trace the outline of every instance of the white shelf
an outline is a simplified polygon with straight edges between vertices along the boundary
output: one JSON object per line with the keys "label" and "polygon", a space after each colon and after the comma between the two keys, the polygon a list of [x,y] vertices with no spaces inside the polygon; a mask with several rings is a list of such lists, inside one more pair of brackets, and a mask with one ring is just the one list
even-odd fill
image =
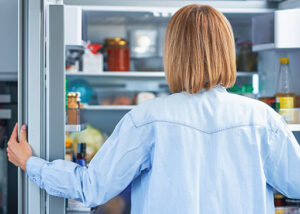
{"label": "white shelf", "polygon": [[160,71],[156,72],[145,72],[133,71],[131,72],[78,72],[70,73],[66,72],[66,75],[72,77],[70,76],[95,77],[106,77],[110,78],[114,77],[119,78],[145,78],[143,77],[152,78],[164,78],[165,76],[164,72]]}
{"label": "white shelf", "polygon": [[253,44],[252,49],[254,52],[263,51],[275,49],[275,44],[273,43],[268,43],[266,44],[254,45]]}
{"label": "white shelf", "polygon": [[[187,5],[190,2],[183,0],[172,1],[168,0],[164,1],[154,0],[140,1],[142,0],[132,0],[128,1],[124,0],[113,0],[109,1],[101,0],[63,0],[64,5],[79,6],[85,10],[98,11],[127,11],[131,12],[134,11],[145,12],[143,11],[169,13],[168,17],[175,12],[180,8]],[[275,10],[268,8],[267,2],[259,0],[253,1],[239,1],[233,0],[229,1],[209,0],[197,2],[202,5],[209,5],[214,7],[224,13],[238,13],[257,14],[271,12]]]}
{"label": "white shelf", "polygon": [[106,110],[121,111],[119,110],[124,111],[128,111],[134,108],[136,106],[134,105],[84,105],[83,109],[88,110]]}
{"label": "white shelf", "polygon": [[86,129],[86,124],[72,125],[67,124],[65,127],[65,131],[68,132],[79,132],[85,129]]}
{"label": "white shelf", "polygon": [[300,131],[300,124],[288,124],[289,129],[292,131]]}
{"label": "white shelf", "polygon": [[[66,72],[66,76],[69,77],[94,77],[113,78],[160,78],[164,79],[165,77],[165,73],[162,71],[154,72],[136,71],[132,71],[130,72],[73,72],[75,73],[69,72],[71,73]],[[256,72],[250,72],[238,71],[237,74],[237,76],[251,76],[258,75],[258,73]]]}
{"label": "white shelf", "polygon": [[252,46],[252,50],[255,52],[264,51],[277,49],[284,50],[295,49],[299,49],[299,47],[298,46],[292,47],[279,47],[274,45],[276,44],[272,43],[268,43],[266,44],[254,45]]}
{"label": "white shelf", "polygon": [[237,72],[237,76],[247,76],[251,77],[259,74],[257,73],[259,72],[254,72],[253,70],[253,72],[239,71]]}

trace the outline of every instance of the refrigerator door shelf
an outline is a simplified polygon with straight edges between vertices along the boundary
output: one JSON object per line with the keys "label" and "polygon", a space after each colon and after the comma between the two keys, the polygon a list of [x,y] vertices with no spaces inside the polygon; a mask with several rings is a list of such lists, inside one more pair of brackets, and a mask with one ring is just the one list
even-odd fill
{"label": "refrigerator door shelf", "polygon": [[129,111],[135,107],[135,105],[84,105],[83,109],[86,110],[107,110],[124,111]]}
{"label": "refrigerator door shelf", "polygon": [[82,131],[87,128],[86,124],[70,125],[67,124],[65,127],[65,131],[68,132],[78,132]]}

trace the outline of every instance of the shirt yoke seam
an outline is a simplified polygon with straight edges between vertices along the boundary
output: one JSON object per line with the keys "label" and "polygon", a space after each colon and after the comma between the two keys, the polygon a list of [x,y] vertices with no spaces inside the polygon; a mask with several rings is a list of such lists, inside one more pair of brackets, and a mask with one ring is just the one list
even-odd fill
{"label": "shirt yoke seam", "polygon": [[242,124],[228,127],[220,129],[218,129],[214,131],[206,131],[193,126],[192,125],[180,122],[164,120],[154,120],[146,121],[142,123],[138,124],[135,123],[131,114],[129,114],[131,119],[133,123],[136,128],[142,127],[148,125],[150,125],[154,123],[168,123],[187,127],[193,129],[202,133],[209,134],[213,134],[233,129],[244,127],[256,127],[254,126],[260,127],[264,127],[268,130],[273,132],[273,130],[269,128],[264,125],[260,124]]}

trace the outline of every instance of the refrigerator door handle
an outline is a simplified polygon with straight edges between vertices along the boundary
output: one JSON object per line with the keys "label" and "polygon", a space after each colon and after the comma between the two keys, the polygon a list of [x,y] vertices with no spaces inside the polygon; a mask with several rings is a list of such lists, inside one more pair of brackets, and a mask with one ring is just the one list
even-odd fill
{"label": "refrigerator door handle", "polygon": [[[23,44],[24,34],[24,21],[23,16],[24,18],[24,12],[23,8],[24,8],[23,2],[22,0],[18,0],[18,133],[20,133],[20,129],[22,124],[25,122],[24,119],[24,96],[23,98],[24,91],[25,81],[24,83],[23,66],[23,48],[24,42]],[[27,199],[26,195],[27,183],[25,172],[23,172],[19,167],[18,169],[18,214],[22,214],[27,213]]]}

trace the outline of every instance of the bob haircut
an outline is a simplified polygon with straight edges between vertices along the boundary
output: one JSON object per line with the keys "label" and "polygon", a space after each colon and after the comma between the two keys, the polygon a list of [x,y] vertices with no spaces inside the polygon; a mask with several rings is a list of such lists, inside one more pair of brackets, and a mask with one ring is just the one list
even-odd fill
{"label": "bob haircut", "polygon": [[168,24],[166,32],[164,47],[164,67],[168,84],[170,88],[171,92],[175,93],[185,91],[189,94],[197,93],[203,89],[208,90],[217,85],[228,88],[234,85],[236,78],[236,61],[234,37],[231,26],[225,16],[210,6],[189,5],[182,8],[174,14]]}

